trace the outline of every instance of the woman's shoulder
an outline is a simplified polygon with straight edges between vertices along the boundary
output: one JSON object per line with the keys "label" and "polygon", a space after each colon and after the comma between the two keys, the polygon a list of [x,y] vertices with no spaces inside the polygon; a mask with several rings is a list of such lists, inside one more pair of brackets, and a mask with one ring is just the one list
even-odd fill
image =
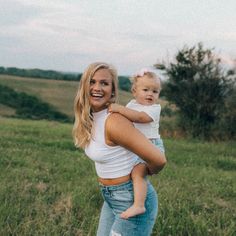
{"label": "woman's shoulder", "polygon": [[118,113],[112,113],[108,115],[106,120],[106,124],[114,125],[118,126],[127,125],[125,124],[129,125],[132,125],[132,123],[129,119],[122,115]]}
{"label": "woman's shoulder", "polygon": [[119,134],[126,133],[127,135],[127,131],[131,133],[134,128],[134,126],[132,122],[128,119],[122,115],[118,113],[111,113],[107,118],[105,125],[105,129],[107,133],[114,134]]}
{"label": "woman's shoulder", "polygon": [[111,113],[107,118],[105,126],[105,131],[106,143],[110,145],[116,145],[125,146],[130,142],[129,140],[131,136],[134,137],[136,128],[135,130],[133,123],[125,117],[118,113]]}

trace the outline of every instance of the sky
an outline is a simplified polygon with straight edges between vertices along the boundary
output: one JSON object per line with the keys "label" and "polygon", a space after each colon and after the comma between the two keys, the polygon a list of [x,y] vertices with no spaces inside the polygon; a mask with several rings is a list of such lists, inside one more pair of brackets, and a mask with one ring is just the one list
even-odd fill
{"label": "sky", "polygon": [[195,46],[201,41],[205,48],[213,49],[215,54],[222,58],[222,62],[230,66],[236,65],[236,0],[221,0],[0,0],[0,66],[9,67],[48,69],[67,72],[83,72],[90,63],[100,61],[113,64],[117,69],[119,75],[133,75],[142,68],[151,68],[155,63],[164,62],[171,62],[178,51],[182,49],[185,45],[189,47]]}

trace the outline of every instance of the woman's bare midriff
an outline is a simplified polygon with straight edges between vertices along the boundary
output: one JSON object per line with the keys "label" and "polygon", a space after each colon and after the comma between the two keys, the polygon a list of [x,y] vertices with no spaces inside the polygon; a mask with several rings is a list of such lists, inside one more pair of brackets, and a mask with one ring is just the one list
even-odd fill
{"label": "woman's bare midriff", "polygon": [[99,176],[98,180],[100,183],[106,186],[114,185],[118,185],[126,182],[130,180],[131,179],[131,175],[130,174],[128,175],[117,178],[112,179],[108,179],[100,178]]}

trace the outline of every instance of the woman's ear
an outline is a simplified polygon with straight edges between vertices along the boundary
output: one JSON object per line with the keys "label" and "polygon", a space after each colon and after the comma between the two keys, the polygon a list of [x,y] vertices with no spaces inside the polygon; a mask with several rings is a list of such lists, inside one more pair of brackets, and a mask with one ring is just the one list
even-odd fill
{"label": "woman's ear", "polygon": [[111,97],[109,101],[109,103],[115,103],[115,94],[116,93],[112,92]]}

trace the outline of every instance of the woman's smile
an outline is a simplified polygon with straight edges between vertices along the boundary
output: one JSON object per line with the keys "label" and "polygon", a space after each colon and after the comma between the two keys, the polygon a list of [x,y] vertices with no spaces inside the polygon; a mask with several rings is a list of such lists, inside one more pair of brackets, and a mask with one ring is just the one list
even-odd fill
{"label": "woman's smile", "polygon": [[91,96],[96,99],[102,98],[104,96],[101,94],[95,93],[91,93]]}

